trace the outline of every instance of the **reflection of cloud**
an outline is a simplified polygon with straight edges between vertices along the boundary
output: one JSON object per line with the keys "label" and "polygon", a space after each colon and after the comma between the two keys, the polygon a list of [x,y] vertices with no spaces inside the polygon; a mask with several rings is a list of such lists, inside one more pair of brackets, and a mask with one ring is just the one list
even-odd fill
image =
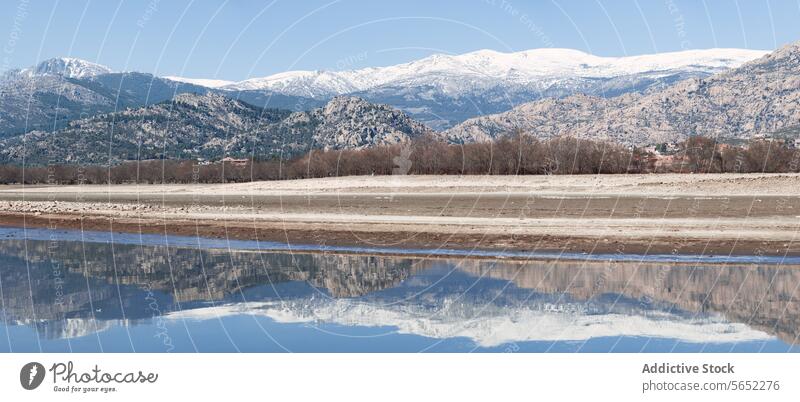
{"label": "reflection of cloud", "polygon": [[386,306],[341,299],[316,302],[304,300],[292,302],[242,303],[169,313],[168,319],[192,319],[203,320],[227,315],[250,314],[265,316],[279,323],[327,323],[351,326],[375,327],[384,326],[396,327],[398,333],[418,335],[438,339],[458,337],[466,337],[483,347],[491,347],[511,342],[532,341],[579,341],[600,337],[631,336],[676,339],[692,343],[724,343],[772,339],[770,335],[761,331],[754,330],[743,324],[726,322],[721,316],[694,318],[675,315],[663,312],[652,312],[642,315],[609,314],[597,315],[585,314],[579,309],[566,308],[561,311],[546,311],[529,307],[515,308],[492,308],[482,310],[476,315],[472,309],[467,315],[463,309],[447,308],[436,310],[415,306]]}

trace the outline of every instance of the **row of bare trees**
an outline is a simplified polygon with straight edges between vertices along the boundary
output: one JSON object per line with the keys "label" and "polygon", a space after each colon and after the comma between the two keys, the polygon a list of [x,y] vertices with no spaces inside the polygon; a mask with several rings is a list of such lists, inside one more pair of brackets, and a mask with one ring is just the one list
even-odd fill
{"label": "row of bare trees", "polygon": [[165,160],[133,161],[111,166],[86,166],[70,165],[36,166],[0,165],[0,184],[24,183],[29,184],[207,183],[238,182],[359,175],[425,174],[432,175],[463,175],[474,174],[513,175],[681,172],[685,173],[760,172],[796,172],[800,170],[800,153],[781,142],[755,141],[743,146],[729,146],[704,137],[694,137],[680,144],[676,153],[668,156],[645,152],[637,148],[631,149],[614,143],[562,137],[542,141],[528,135],[518,134],[504,137],[492,142],[458,145],[448,144],[429,137],[420,138],[408,143],[354,150],[312,151],[301,157],[288,160],[200,163],[195,161]]}
{"label": "row of bare trees", "polygon": [[447,144],[430,137],[421,138],[406,144],[370,148],[363,150],[312,152],[292,163],[292,177],[317,177],[350,175],[429,174],[461,175],[466,174],[518,175],[617,173],[640,172],[646,170],[642,163],[647,161],[647,155],[635,149],[631,150],[617,144],[564,137],[543,141],[521,134],[501,138],[493,142],[476,143],[460,145]]}
{"label": "row of bare trees", "polygon": [[712,139],[704,137],[692,137],[680,144],[680,149],[676,154],[676,161],[669,167],[669,171],[682,172],[709,173],[743,173],[764,172],[775,173],[798,172],[800,168],[800,150],[789,146],[784,141],[776,140],[755,140],[744,146],[734,146],[718,143]]}

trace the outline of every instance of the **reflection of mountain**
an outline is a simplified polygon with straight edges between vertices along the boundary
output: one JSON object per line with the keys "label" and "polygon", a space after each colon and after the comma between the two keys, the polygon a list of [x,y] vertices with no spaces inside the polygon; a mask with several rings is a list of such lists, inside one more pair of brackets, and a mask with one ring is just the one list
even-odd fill
{"label": "reflection of mountain", "polygon": [[[0,276],[4,296],[6,320],[23,324],[35,324],[40,332],[62,336],[83,331],[74,331],[80,324],[69,320],[147,319],[157,314],[205,305],[209,302],[247,300],[251,297],[285,297],[279,289],[268,289],[250,294],[247,289],[275,287],[285,282],[304,281],[335,297],[357,296],[397,284],[409,274],[409,260],[394,260],[338,255],[296,255],[247,252],[225,252],[193,249],[122,245],[72,242],[59,242],[55,247],[47,248],[54,243],[43,241],[29,241],[7,240],[0,242]],[[313,288],[305,287],[305,294],[316,292]],[[101,324],[92,323],[90,327],[106,328]]]}
{"label": "reflection of mountain", "polygon": [[135,325],[159,315],[201,319],[229,314],[263,314],[280,323],[317,322],[352,326],[395,327],[396,331],[435,338],[466,337],[483,346],[526,340],[582,340],[604,336],[668,337],[691,342],[732,342],[776,336],[792,344],[800,333],[800,306],[794,291],[800,282],[800,270],[783,266],[729,266],[697,267],[685,265],[583,262],[551,262],[525,263],[466,260],[455,266],[448,262],[362,256],[268,253],[95,243],[30,241],[4,240],[0,242],[0,273],[4,298],[4,317],[8,323],[33,326],[46,337],[77,337],[118,325]]}
{"label": "reflection of mountain", "polygon": [[514,307],[490,305],[482,306],[465,306],[460,303],[446,304],[437,309],[414,304],[388,305],[361,302],[351,299],[316,299],[279,302],[233,304],[171,313],[169,319],[205,319],[237,314],[252,314],[263,315],[282,323],[333,323],[346,326],[395,327],[399,333],[419,335],[437,339],[467,337],[481,347],[492,347],[512,342],[533,341],[584,341],[592,338],[625,336],[667,338],[696,343],[726,343],[770,339],[770,335],[750,328],[743,323],[731,323],[718,316],[703,315],[696,318],[662,312],[589,314],[579,305],[569,304],[520,306]]}
{"label": "reflection of mountain", "polygon": [[[345,326],[396,327],[398,332],[420,335],[437,339],[467,337],[483,348],[510,342],[531,341],[581,341],[593,338],[617,336],[671,338],[694,343],[726,343],[768,339],[776,331],[785,341],[794,342],[794,335],[762,324],[753,330],[751,323],[773,322],[780,328],[791,326],[797,319],[796,310],[788,305],[786,315],[767,309],[755,312],[773,315],[747,320],[741,313],[732,320],[724,309],[709,306],[723,306],[727,297],[735,293],[743,281],[752,281],[752,286],[742,286],[743,293],[752,289],[755,293],[738,296],[743,300],[760,298],[769,292],[765,286],[771,279],[796,283],[800,271],[785,268],[733,267],[694,268],[683,266],[558,262],[529,264],[462,261],[457,268],[442,263],[420,264],[419,271],[399,285],[352,299],[300,299],[224,305],[169,314],[172,319],[185,318],[201,319],[231,314],[252,314],[263,315],[281,323],[332,323]],[[711,303],[701,303],[706,294]]]}
{"label": "reflection of mountain", "polygon": [[731,322],[740,322],[773,334],[790,343],[796,343],[800,334],[800,294],[797,288],[800,284],[800,270],[795,267],[771,267],[757,265],[710,267],[657,264],[613,263],[576,263],[565,262],[530,265],[500,264],[495,265],[472,261],[461,264],[461,269],[473,275],[484,275],[494,278],[513,281],[516,286],[548,292],[567,292],[573,297],[585,300],[595,300],[607,294],[619,294],[632,299],[643,305],[661,303],[674,306],[673,310],[683,310],[694,314],[719,313]]}
{"label": "reflection of mountain", "polygon": [[90,318],[66,318],[60,320],[42,321],[35,324],[37,330],[44,338],[75,338],[89,335],[109,329],[115,326],[125,325],[129,325],[128,320],[110,319],[105,320]]}

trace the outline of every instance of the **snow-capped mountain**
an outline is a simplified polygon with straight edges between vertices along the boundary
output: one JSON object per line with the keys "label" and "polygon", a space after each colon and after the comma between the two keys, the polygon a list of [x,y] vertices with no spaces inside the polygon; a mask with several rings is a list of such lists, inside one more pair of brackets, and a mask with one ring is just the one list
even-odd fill
{"label": "snow-capped mountain", "polygon": [[267,90],[287,95],[301,96],[316,99],[324,99],[343,94],[352,94],[377,103],[385,103],[399,108],[433,128],[444,129],[472,117],[505,111],[523,103],[547,97],[564,97],[578,93],[604,97],[611,97],[630,92],[642,92],[688,78],[703,77],[732,68],[765,55],[767,51],[734,49],[719,49],[697,50],[626,57],[601,57],[570,49],[536,49],[513,53],[504,53],[491,50],[482,50],[460,55],[434,55],[404,64],[347,71],[289,71],[261,78],[255,78],[219,87],[224,90]]}
{"label": "snow-capped mountain", "polygon": [[99,64],[72,58],[54,58],[25,69],[6,71],[0,78],[0,138],[37,130],[58,130],[77,118],[149,105],[171,99],[181,93],[218,94],[246,102],[256,106],[306,111],[321,107],[336,96],[345,95],[358,97],[371,103],[388,105],[433,129],[443,131],[473,118],[507,112],[520,105],[545,98],[561,99],[578,94],[607,99],[630,93],[653,93],[678,82],[693,78],[702,78],[734,68],[764,55],[765,51],[732,49],[697,50],[627,57],[601,57],[574,50],[562,49],[537,49],[513,53],[483,50],[461,55],[434,55],[404,64],[347,71],[293,71],[233,83],[217,79],[197,79],[173,76],[159,77],[137,72],[115,72]]}
{"label": "snow-capped mountain", "polygon": [[[269,89],[280,93],[317,98],[324,98],[364,90],[377,85],[377,82],[368,82],[372,77],[362,73],[364,70],[334,72],[324,71],[293,71],[281,73],[266,77],[249,79],[227,85],[222,89],[235,90],[258,90]],[[366,70],[379,70],[375,68]]]}
{"label": "snow-capped mountain", "polygon": [[501,135],[519,130],[532,134],[540,138],[550,138],[563,135],[637,145],[683,140],[692,135],[699,135],[727,141],[742,141],[758,136],[787,136],[794,139],[800,132],[800,42],[795,42],[741,66],[706,78],[694,78],[660,89],[641,94],[629,94],[612,98],[603,98],[581,94],[559,99],[545,99],[523,104],[503,113],[482,116],[470,119],[446,131],[445,135],[450,141],[459,143],[491,140]]}
{"label": "snow-capped mountain", "polygon": [[255,78],[227,85],[225,89],[268,89],[286,94],[313,97],[328,97],[350,92],[370,90],[385,85],[402,83],[415,86],[434,85],[449,94],[467,93],[474,89],[471,84],[478,82],[489,84],[504,82],[511,82],[521,85],[529,85],[544,81],[566,80],[580,78],[611,78],[645,73],[667,75],[677,71],[711,73],[738,66],[746,62],[765,55],[767,51],[735,49],[719,49],[697,50],[626,57],[601,57],[570,49],[536,49],[513,53],[503,53],[491,50],[482,50],[455,56],[438,54],[408,63],[390,66],[347,71],[289,71],[261,78]]}
{"label": "snow-capped mountain", "polygon": [[[62,128],[75,119],[163,102],[183,93],[203,94],[216,92],[261,107],[289,108],[296,110],[305,110],[320,106],[325,102],[274,93],[270,91],[220,91],[212,87],[226,85],[230,82],[156,77],[150,74],[137,72],[114,72],[109,68],[95,63],[73,58],[53,58],[27,68],[10,70],[0,73],[0,138],[37,130],[53,131]],[[304,105],[303,109],[296,108],[295,105]]]}
{"label": "snow-capped mountain", "polygon": [[86,78],[93,77],[98,75],[112,73],[111,69],[105,66],[91,62],[75,58],[61,57],[63,58],[54,58],[46,60],[32,67],[19,70],[19,74],[31,77],[46,75],[57,75],[69,78]]}

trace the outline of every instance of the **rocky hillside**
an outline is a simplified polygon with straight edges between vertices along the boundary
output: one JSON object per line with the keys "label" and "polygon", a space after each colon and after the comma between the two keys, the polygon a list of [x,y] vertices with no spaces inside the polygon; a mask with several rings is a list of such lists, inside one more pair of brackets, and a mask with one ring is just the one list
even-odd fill
{"label": "rocky hillside", "polygon": [[280,109],[262,109],[249,104],[216,94],[182,94],[172,100],[149,106],[112,113],[107,113],[71,122],[63,129],[56,131],[35,131],[0,141],[0,162],[21,163],[24,159],[27,164],[60,163],[116,163],[126,160],[140,160],[161,158],[217,160],[225,156],[266,158],[281,155],[285,157],[306,152],[311,148],[348,149],[400,142],[429,132],[428,128],[412,120],[403,113],[384,105],[374,105],[357,98],[336,97],[321,108],[297,112]]}
{"label": "rocky hillside", "polygon": [[606,98],[578,95],[556,100],[549,99],[525,104],[503,113],[471,119],[445,132],[446,137],[453,142],[485,141],[515,130],[522,130],[542,138],[564,135],[596,139],[605,139],[631,144],[644,144],[685,139],[694,134],[729,140],[748,139],[758,135],[777,134],[796,136],[800,131],[800,42],[784,47],[764,57],[745,64],[738,68],[702,79],[689,79],[663,89],[641,94],[627,94],[612,98]]}
{"label": "rocky hillside", "polygon": [[382,145],[398,143],[431,132],[426,126],[410,118],[404,113],[386,105],[375,105],[356,97],[340,96],[334,98],[323,107],[307,113],[297,113],[292,117],[304,119],[315,122],[316,126],[313,139],[315,147],[330,149],[351,149],[377,145]]}
{"label": "rocky hillside", "polygon": [[56,75],[48,75],[33,79],[29,77],[12,73],[6,73],[0,81],[0,138],[34,129],[49,129],[62,126],[67,121],[78,118],[82,115],[90,115],[113,110],[114,100],[74,82],[74,80]]}

